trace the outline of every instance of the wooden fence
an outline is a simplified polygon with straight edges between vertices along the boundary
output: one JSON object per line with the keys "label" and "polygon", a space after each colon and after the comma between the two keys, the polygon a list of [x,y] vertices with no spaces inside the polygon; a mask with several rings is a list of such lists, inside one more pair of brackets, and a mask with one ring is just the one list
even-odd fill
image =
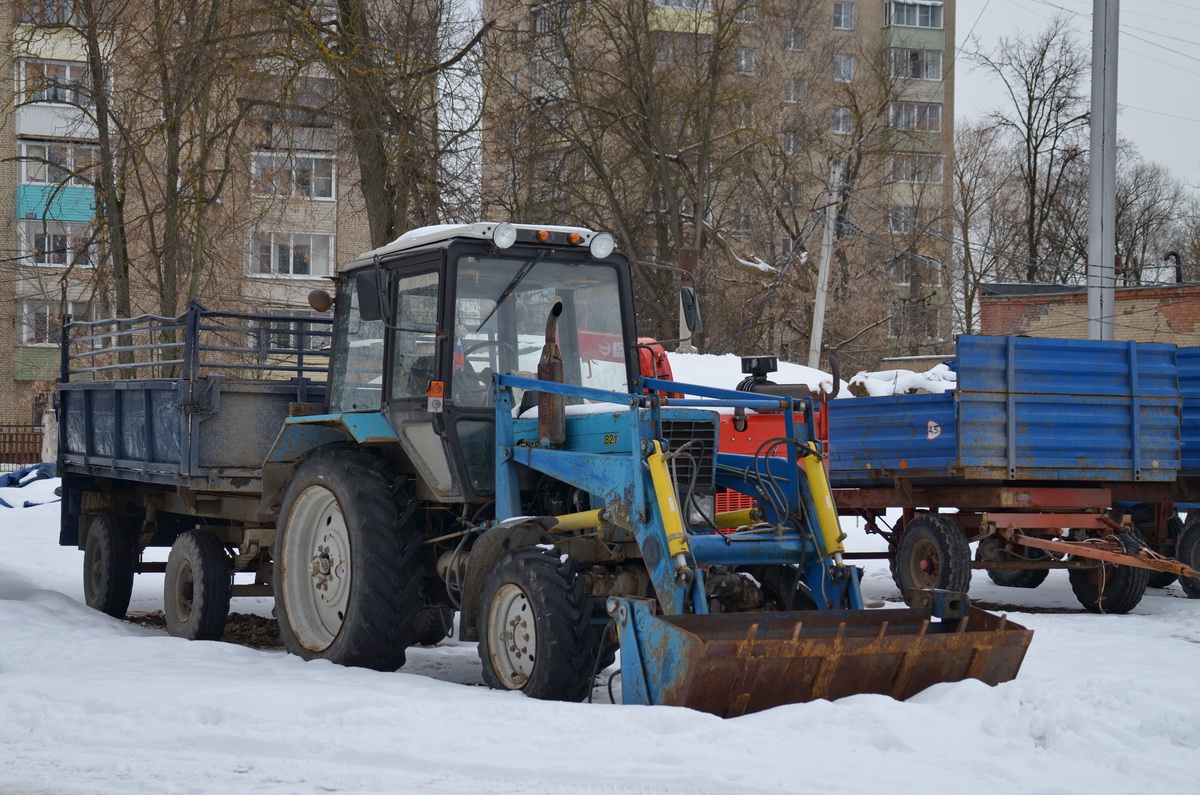
{"label": "wooden fence", "polygon": [[41,462],[42,454],[43,428],[37,426],[9,425],[0,425],[0,464],[13,465],[27,465]]}

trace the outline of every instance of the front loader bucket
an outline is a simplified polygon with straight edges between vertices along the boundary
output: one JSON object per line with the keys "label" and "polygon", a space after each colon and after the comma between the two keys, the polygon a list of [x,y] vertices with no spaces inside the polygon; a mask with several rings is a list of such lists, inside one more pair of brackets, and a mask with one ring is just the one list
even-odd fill
{"label": "front loader bucket", "polygon": [[975,678],[992,685],[1015,678],[1033,633],[1003,617],[974,608],[964,608],[959,619],[936,620],[931,609],[855,610],[655,616],[653,601],[612,597],[607,606],[617,622],[621,643],[623,702],[683,706],[728,718],[791,703],[837,698],[860,693],[876,693],[904,699],[936,683]]}

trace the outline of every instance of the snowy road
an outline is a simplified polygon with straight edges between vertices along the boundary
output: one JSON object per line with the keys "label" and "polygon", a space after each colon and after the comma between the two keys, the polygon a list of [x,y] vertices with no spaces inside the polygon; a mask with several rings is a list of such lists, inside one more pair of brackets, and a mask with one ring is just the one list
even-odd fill
{"label": "snowy road", "polygon": [[[902,704],[877,695],[790,706],[727,721],[681,709],[539,702],[482,688],[473,643],[414,650],[403,673],[380,674],[220,643],[183,641],[103,616],[82,605],[81,552],[56,546],[58,505],[0,510],[0,713],[0,793],[430,792],[435,793],[928,793],[1127,793],[1195,791],[1200,748],[1200,601],[1185,600],[1177,586],[1150,593],[1130,616],[1095,616],[1081,612],[1061,571],[1035,592],[997,588],[977,573],[971,592],[979,600],[1078,612],[1009,614],[1037,632],[1018,680],[992,689],[976,682],[939,685]],[[161,575],[140,576],[132,610],[160,608]],[[897,596],[884,563],[867,570],[865,592],[876,599]],[[54,480],[0,493],[13,505],[50,498]],[[233,610],[270,614],[267,599],[237,599]],[[851,550],[878,545],[847,526]]]}

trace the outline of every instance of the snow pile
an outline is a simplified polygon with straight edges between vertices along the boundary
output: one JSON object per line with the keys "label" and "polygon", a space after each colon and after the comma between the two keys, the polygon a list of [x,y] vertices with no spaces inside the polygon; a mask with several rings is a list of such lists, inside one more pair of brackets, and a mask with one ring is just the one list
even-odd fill
{"label": "snow pile", "polygon": [[957,373],[944,364],[939,364],[933,368],[923,373],[906,370],[892,370],[872,372],[860,372],[850,380],[850,392],[859,396],[884,396],[923,393],[935,394],[953,390],[957,385]]}
{"label": "snow pile", "polygon": [[[974,681],[937,685],[904,703],[873,695],[793,705],[728,721],[678,708],[610,706],[602,685],[593,704],[546,703],[483,688],[474,644],[448,641],[436,648],[411,650],[405,670],[387,675],[215,642],[188,642],[109,618],[82,605],[82,552],[57,546],[58,504],[0,512],[0,683],[0,791],[7,793],[397,793],[840,793],[1185,792],[1193,788],[1200,751],[1200,680],[1195,673],[1200,637],[1200,602],[1186,600],[1177,586],[1150,593],[1130,616],[1096,616],[1081,612],[1061,570],[1037,590],[1000,589],[978,572],[971,587],[974,598],[1066,612],[1038,613],[1009,609],[1010,618],[1037,631],[1018,679],[993,689]],[[863,590],[869,599],[898,599],[885,561],[868,561]],[[136,582],[132,610],[161,609],[162,575],[145,574]],[[57,480],[43,480],[21,489],[0,489],[9,504],[52,500]],[[880,550],[884,542],[845,519],[849,550]],[[238,599],[233,610],[270,615],[271,599]]]}

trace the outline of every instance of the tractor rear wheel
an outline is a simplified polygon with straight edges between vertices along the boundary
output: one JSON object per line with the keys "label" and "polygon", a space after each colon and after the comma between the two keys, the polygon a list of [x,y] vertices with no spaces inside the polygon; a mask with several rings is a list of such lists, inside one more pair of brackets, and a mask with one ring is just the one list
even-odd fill
{"label": "tractor rear wheel", "polygon": [[418,556],[420,536],[413,528],[400,526],[401,501],[394,493],[394,481],[383,461],[364,449],[338,445],[314,450],[298,465],[284,493],[279,516],[279,536],[274,548],[277,612],[283,644],[288,651],[306,659],[326,659],[336,663],[392,671],[404,664],[406,647],[415,641],[414,622],[424,606],[418,592],[424,570]]}
{"label": "tractor rear wheel", "polygon": [[1093,567],[1069,570],[1069,579],[1073,591],[1081,605],[1090,612],[1097,613],[1124,614],[1131,611],[1141,600],[1146,590],[1149,573],[1148,569],[1122,565],[1103,564]]}
{"label": "tractor rear wheel", "polygon": [[130,602],[134,577],[135,550],[133,536],[118,517],[112,514],[99,514],[92,517],[89,523],[84,548],[83,576],[85,601],[87,605],[108,615],[118,618],[124,618]]}
{"label": "tractor rear wheel", "polygon": [[[1177,539],[1176,550],[1176,559],[1195,570],[1200,571],[1200,517],[1188,521]],[[1186,595],[1192,599],[1200,598],[1200,578],[1179,577],[1179,582]]]}
{"label": "tractor rear wheel", "polygon": [[934,588],[965,593],[969,587],[971,575],[971,560],[969,546],[962,528],[954,520],[935,514],[921,514],[904,526],[898,547],[895,565],[896,579],[902,593],[909,588]]}
{"label": "tractor rear wheel", "polygon": [[592,604],[584,592],[584,583],[569,560],[561,561],[557,553],[534,547],[519,547],[504,554],[488,574],[482,590],[479,614],[481,623],[478,648],[485,683],[496,689],[520,690],[530,697],[547,700],[581,701],[591,688],[593,670],[597,665],[599,634],[592,624]]}
{"label": "tractor rear wheel", "polygon": [[222,637],[229,613],[232,579],[229,556],[220,541],[210,532],[199,530],[182,532],[172,545],[167,562],[164,586],[164,612],[169,635],[193,640],[218,640]]}

